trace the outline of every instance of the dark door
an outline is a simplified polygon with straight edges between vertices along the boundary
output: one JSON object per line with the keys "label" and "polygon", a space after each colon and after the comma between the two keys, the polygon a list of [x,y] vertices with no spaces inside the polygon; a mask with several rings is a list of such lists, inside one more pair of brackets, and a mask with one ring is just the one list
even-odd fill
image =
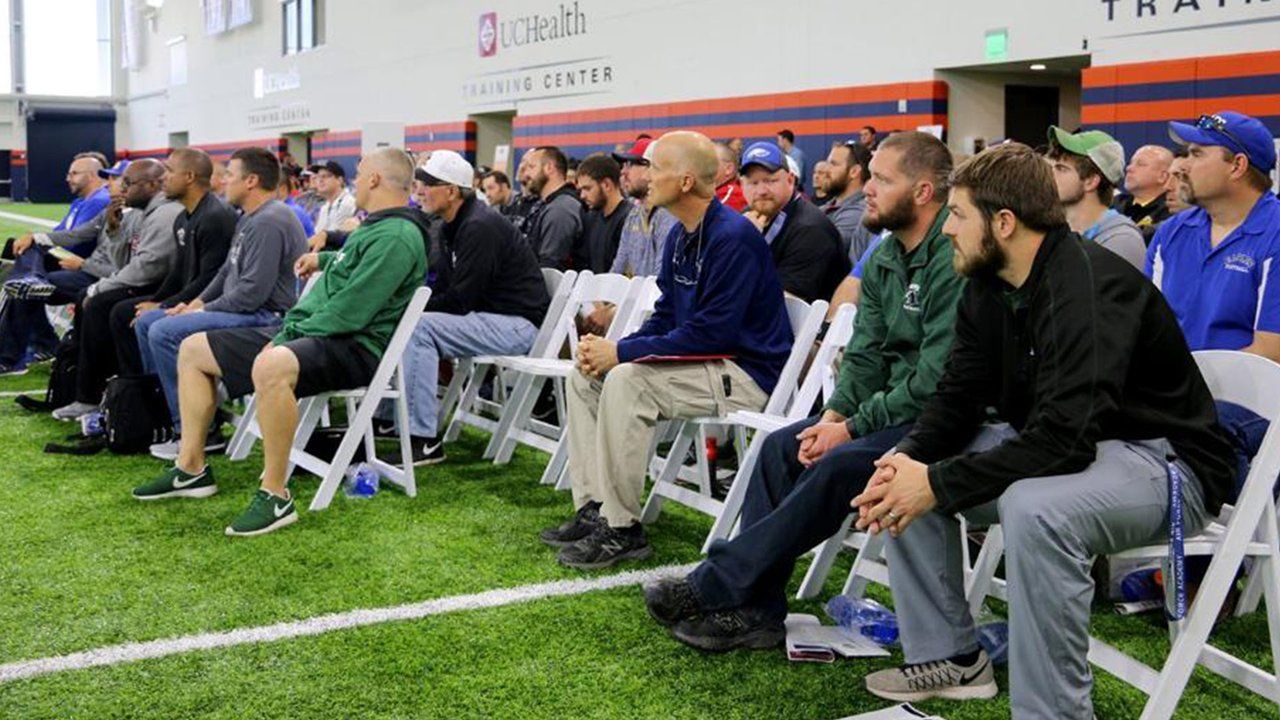
{"label": "dark door", "polygon": [[32,107],[27,116],[28,198],[34,202],[66,202],[70,198],[65,179],[68,166],[77,153],[87,151],[100,151],[113,163],[116,113],[111,109],[55,108]]}
{"label": "dark door", "polygon": [[1045,144],[1049,125],[1057,125],[1059,120],[1059,88],[1034,86],[1008,85],[1005,88],[1005,137],[1028,145],[1034,148]]}

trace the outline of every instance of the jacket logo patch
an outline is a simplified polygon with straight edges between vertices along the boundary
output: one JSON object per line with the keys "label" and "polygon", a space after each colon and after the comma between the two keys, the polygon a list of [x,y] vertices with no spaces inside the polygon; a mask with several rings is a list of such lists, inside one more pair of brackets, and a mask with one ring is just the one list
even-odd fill
{"label": "jacket logo patch", "polygon": [[911,283],[907,287],[903,303],[902,309],[913,312],[921,312],[920,289],[919,283]]}
{"label": "jacket logo patch", "polygon": [[176,236],[177,242],[179,246],[185,246],[185,240],[186,228],[181,228],[177,230]]}
{"label": "jacket logo patch", "polygon": [[1250,255],[1243,253],[1236,253],[1227,257],[1224,261],[1224,269],[1248,274],[1251,273],[1256,263],[1255,259]]}

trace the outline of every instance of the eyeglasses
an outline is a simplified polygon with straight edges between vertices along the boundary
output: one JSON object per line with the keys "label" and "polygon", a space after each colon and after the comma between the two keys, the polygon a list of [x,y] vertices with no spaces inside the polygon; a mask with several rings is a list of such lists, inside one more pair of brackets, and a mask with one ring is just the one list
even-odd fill
{"label": "eyeglasses", "polygon": [[1225,136],[1237,146],[1233,149],[1242,154],[1248,154],[1245,150],[1245,144],[1237,136],[1227,129],[1227,120],[1221,116],[1216,114],[1205,114],[1200,116],[1196,123],[1196,128],[1217,132]]}

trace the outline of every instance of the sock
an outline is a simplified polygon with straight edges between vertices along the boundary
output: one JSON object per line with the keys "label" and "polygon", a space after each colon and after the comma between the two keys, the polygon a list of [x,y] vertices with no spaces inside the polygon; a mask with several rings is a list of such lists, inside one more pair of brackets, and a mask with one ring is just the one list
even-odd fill
{"label": "sock", "polygon": [[960,666],[969,667],[975,664],[980,654],[980,649],[968,653],[956,655],[950,658],[950,661]]}

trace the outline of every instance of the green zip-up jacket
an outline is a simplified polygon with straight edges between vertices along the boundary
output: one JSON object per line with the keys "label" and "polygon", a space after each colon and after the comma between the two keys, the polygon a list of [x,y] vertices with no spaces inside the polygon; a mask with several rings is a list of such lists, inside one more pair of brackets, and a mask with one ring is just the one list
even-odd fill
{"label": "green zip-up jacket", "polygon": [[354,336],[361,345],[380,358],[415,291],[424,284],[427,267],[424,239],[427,232],[416,219],[417,213],[408,207],[372,213],[348,239],[341,250],[319,252],[319,267],[323,274],[316,286],[285,314],[282,329],[273,341],[278,344],[303,337]]}
{"label": "green zip-up jacket", "polygon": [[965,282],[954,270],[952,241],[940,232],[949,211],[941,209],[922,243],[908,256],[898,239],[892,236],[883,241],[870,258],[864,270],[854,332],[845,351],[835,392],[825,408],[845,417],[851,435],[856,437],[914,421],[928,398],[934,394],[953,341],[957,303]]}

